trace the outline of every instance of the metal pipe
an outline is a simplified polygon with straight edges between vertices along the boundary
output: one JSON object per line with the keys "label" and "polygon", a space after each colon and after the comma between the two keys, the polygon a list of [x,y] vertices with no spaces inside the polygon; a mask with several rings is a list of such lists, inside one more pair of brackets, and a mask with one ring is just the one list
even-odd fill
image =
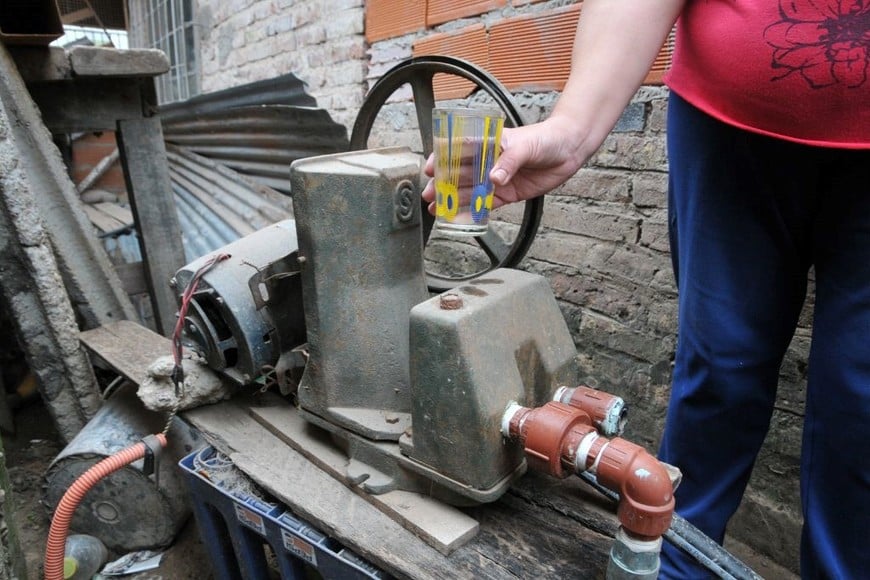
{"label": "metal pipe", "polygon": [[[762,580],[762,578],[744,563],[678,514],[674,512],[670,528],[664,533],[664,538],[672,544],[685,552],[718,577],[727,580]],[[600,484],[594,474],[588,472],[584,472],[577,475],[603,495],[617,503],[620,498],[619,494]]]}

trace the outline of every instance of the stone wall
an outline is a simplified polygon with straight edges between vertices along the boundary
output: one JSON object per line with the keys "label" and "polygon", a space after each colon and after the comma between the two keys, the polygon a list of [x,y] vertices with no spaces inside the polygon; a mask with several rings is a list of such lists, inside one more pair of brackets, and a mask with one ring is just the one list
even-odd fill
{"label": "stone wall", "polygon": [[[579,360],[588,384],[622,395],[631,406],[628,437],[655,452],[658,445],[668,399],[676,334],[676,294],[668,251],[666,203],[667,175],[665,139],[667,89],[660,85],[662,59],[626,110],[616,128],[585,168],[546,199],[542,227],[521,268],[544,275],[550,281],[576,342]],[[350,129],[366,90],[388,69],[411,56],[439,52],[469,59],[489,70],[512,90],[527,123],[542,119],[550,112],[566,75],[577,3],[567,0],[505,0],[401,2],[390,0],[231,1],[199,0],[197,21],[201,23],[202,88],[208,92],[293,71],[304,80],[320,105]],[[800,521],[798,470],[811,307],[807,308],[784,365],[779,398],[770,431],[744,502],[731,528],[732,535],[796,571]],[[416,132],[409,91],[395,95],[369,141],[370,145],[413,144]],[[523,67],[534,52],[536,67]],[[504,50],[517,50],[517,57],[505,55]],[[522,35],[523,42],[511,40],[513,34]],[[529,27],[530,20],[545,24]]]}

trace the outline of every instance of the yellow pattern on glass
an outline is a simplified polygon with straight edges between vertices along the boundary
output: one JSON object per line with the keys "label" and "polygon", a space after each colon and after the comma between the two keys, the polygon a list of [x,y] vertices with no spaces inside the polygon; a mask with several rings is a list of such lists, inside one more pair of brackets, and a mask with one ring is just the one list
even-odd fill
{"label": "yellow pattern on glass", "polygon": [[478,179],[478,183],[485,183],[485,175],[487,168],[487,151],[489,139],[490,125],[491,118],[487,115],[484,119],[484,123],[482,144],[482,148],[480,168],[480,173]]}
{"label": "yellow pattern on glass", "polygon": [[437,173],[442,179],[435,180],[436,194],[436,215],[450,219],[454,218],[459,210],[459,185],[460,167],[462,155],[462,144],[460,139],[454,142],[453,135],[462,135],[464,121],[462,117],[447,113],[446,119],[441,119],[438,125],[437,141],[439,149],[437,157],[439,167]]}
{"label": "yellow pattern on glass", "polygon": [[[500,119],[496,119],[495,138],[493,142],[495,144],[501,143],[501,137],[504,124],[504,119],[498,118]],[[486,198],[486,209],[492,211],[494,200],[494,188],[488,194]],[[493,159],[490,168],[495,165],[499,158],[501,152],[500,147],[494,145],[493,154]]]}

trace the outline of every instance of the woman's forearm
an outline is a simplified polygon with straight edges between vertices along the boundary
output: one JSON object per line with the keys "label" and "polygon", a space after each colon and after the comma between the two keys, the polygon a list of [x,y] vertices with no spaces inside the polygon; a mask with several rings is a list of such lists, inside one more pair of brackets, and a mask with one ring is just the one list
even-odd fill
{"label": "woman's forearm", "polygon": [[662,46],[686,0],[585,0],[582,5],[573,51],[570,75],[562,94],[551,115],[554,120],[568,124],[577,131],[576,138],[584,159],[597,150],[643,81]]}

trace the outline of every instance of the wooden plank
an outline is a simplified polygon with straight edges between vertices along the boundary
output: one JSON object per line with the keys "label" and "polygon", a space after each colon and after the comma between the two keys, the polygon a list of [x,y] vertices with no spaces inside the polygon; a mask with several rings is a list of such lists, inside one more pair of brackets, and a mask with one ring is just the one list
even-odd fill
{"label": "wooden plank", "polygon": [[[593,578],[602,576],[612,539],[600,530],[590,530],[577,517],[565,516],[566,511],[579,512],[577,497],[510,492],[494,503],[464,510],[480,522],[480,534],[448,556],[444,556],[279,439],[267,429],[252,422],[250,412],[272,405],[283,405],[270,397],[255,400],[242,398],[185,412],[184,417],[195,425],[211,443],[228,456],[245,473],[302,517],[393,575],[418,579],[468,578],[483,579],[523,578]],[[522,478],[536,484],[538,493],[551,487],[537,473]],[[578,481],[575,477],[565,491],[575,492]],[[291,406],[282,403],[287,412],[294,412]]]}
{"label": "wooden plank", "polygon": [[18,71],[25,83],[65,80],[72,78],[72,69],[66,51],[60,47],[9,46],[9,51],[16,64]]}
{"label": "wooden plank", "polygon": [[155,49],[120,49],[101,47],[78,46],[70,49],[68,53],[73,72],[80,77],[96,76],[101,78],[112,77],[153,77],[167,72],[171,66],[165,52]]}
{"label": "wooden plank", "polygon": [[144,381],[147,375],[147,369],[157,358],[171,354],[171,344],[170,340],[132,321],[119,321],[79,333],[79,340],[90,352],[98,356],[127,379],[138,385]]}
{"label": "wooden plank", "polygon": [[148,292],[148,286],[144,271],[144,267],[142,262],[116,264],[116,271],[123,287],[125,291],[129,295],[133,295],[144,294]]}
{"label": "wooden plank", "polygon": [[252,416],[277,437],[292,447],[332,476],[359,491],[361,497],[447,556],[478,533],[478,523],[457,509],[427,497],[411,492],[397,491],[376,495],[361,492],[348,475],[348,456],[328,440],[328,434],[311,426],[289,405],[250,409]]}
{"label": "wooden plank", "polygon": [[145,106],[141,94],[142,88],[138,79],[99,78],[92,77],[55,82],[33,83],[28,85],[28,90],[42,113],[43,121],[52,133],[67,133],[116,130],[117,120],[142,117]]}
{"label": "wooden plank", "polygon": [[114,231],[128,225],[102,211],[94,205],[88,204],[84,204],[82,207],[90,222],[102,232],[102,233]]}
{"label": "wooden plank", "polygon": [[157,328],[163,334],[170,332],[174,325],[177,307],[175,294],[169,284],[175,273],[185,263],[179,223],[171,187],[161,124],[157,117],[118,121],[117,133],[118,146],[133,214],[135,221]]}
{"label": "wooden plank", "polygon": [[121,206],[116,203],[108,202],[101,202],[93,205],[97,210],[111,217],[121,224],[119,227],[128,226],[134,224],[134,218],[131,210]]}

